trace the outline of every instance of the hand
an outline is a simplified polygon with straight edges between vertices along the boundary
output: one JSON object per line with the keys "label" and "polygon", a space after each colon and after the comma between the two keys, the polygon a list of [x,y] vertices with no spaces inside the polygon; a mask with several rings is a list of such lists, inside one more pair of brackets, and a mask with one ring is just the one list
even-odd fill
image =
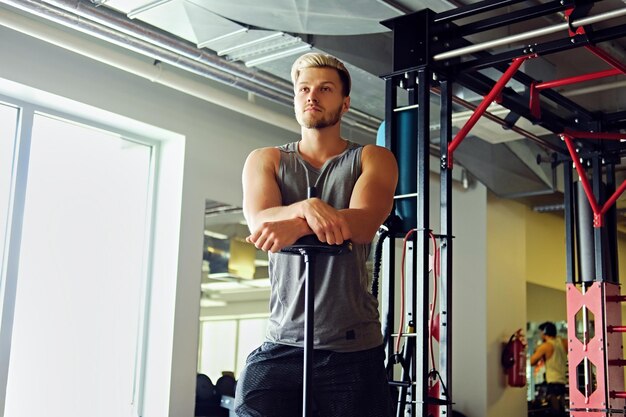
{"label": "hand", "polygon": [[302,218],[276,221],[270,221],[262,223],[251,235],[246,238],[246,241],[253,244],[259,249],[275,253],[285,247],[293,244],[298,239],[306,234],[310,234],[310,230]]}
{"label": "hand", "polygon": [[310,228],[320,241],[330,244],[341,244],[346,240],[351,238],[350,230],[346,220],[339,211],[318,198],[311,198],[303,201],[303,216]]}

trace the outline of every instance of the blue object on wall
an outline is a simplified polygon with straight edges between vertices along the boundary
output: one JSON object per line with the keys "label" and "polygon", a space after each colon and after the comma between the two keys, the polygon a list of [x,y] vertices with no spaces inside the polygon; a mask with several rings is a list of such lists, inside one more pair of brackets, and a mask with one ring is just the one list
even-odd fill
{"label": "blue object on wall", "polygon": [[[399,178],[395,195],[416,194],[417,188],[417,107],[402,111],[393,113],[397,119],[396,130],[397,135],[396,156],[399,172]],[[401,220],[402,232],[408,232],[409,230],[417,227],[417,196],[396,199],[396,205],[395,213]],[[385,146],[385,121],[383,121],[380,126],[377,133],[376,144],[380,146]]]}

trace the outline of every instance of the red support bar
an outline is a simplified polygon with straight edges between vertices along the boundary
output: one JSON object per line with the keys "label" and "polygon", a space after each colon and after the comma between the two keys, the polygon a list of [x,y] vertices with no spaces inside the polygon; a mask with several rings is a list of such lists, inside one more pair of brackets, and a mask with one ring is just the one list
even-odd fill
{"label": "red support bar", "polygon": [[573,131],[566,128],[563,133],[574,138],[588,139],[611,140],[626,140],[626,133],[597,132],[593,132]]}
{"label": "red support bar", "polygon": [[626,74],[626,66],[620,62],[615,58],[600,48],[596,46],[592,45],[586,45],[585,48],[612,66],[620,71],[624,74]]}
{"label": "red support bar", "polygon": [[610,393],[610,397],[613,398],[622,398],[622,399],[626,398],[626,392],[622,392],[612,391]]}
{"label": "red support bar", "polygon": [[609,296],[607,297],[607,301],[614,302],[625,302],[626,300],[626,295],[622,295],[618,296]]}
{"label": "red support bar", "polygon": [[505,71],[500,79],[496,83],[490,92],[485,96],[483,100],[476,109],[470,118],[456,135],[452,142],[448,146],[448,168],[452,169],[453,161],[453,153],[487,109],[490,104],[499,96],[501,92],[526,59],[530,58],[532,56],[525,56],[523,57],[515,58],[509,68]]}
{"label": "red support bar", "polygon": [[569,135],[564,133],[561,136],[564,140],[579,176],[586,195],[590,203],[594,216],[594,227],[602,227],[602,218],[600,214],[600,209],[594,195],[590,185],[585,171],[573,146],[572,139]]}
{"label": "red support bar", "polygon": [[529,93],[530,98],[529,99],[529,107],[531,115],[539,120],[541,118],[541,114],[540,101],[539,90],[537,89],[537,85],[534,81],[530,86]]}
{"label": "red support bar", "polygon": [[626,366],[626,360],[622,359],[616,359],[614,360],[608,360],[608,365],[611,366]]}
{"label": "red support bar", "polygon": [[593,80],[606,77],[623,74],[623,72],[619,69],[609,69],[611,70],[606,70],[582,75],[576,76],[544,82],[536,84],[535,88],[539,90],[549,89],[557,87],[569,85]]}
{"label": "red support bar", "polygon": [[607,200],[601,210],[600,215],[604,215],[610,208],[612,205],[626,189],[626,181],[625,179],[622,183],[609,199]]}
{"label": "red support bar", "polygon": [[610,333],[626,333],[626,326],[607,326],[607,331]]}

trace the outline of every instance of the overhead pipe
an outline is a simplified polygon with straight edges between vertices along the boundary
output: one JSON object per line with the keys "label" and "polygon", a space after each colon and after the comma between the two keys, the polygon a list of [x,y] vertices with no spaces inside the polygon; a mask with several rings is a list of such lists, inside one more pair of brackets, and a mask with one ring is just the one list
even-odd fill
{"label": "overhead pipe", "polygon": [[300,133],[300,128],[292,116],[282,115],[244,99],[225,92],[209,85],[162,68],[162,64],[151,64],[142,59],[104,47],[50,25],[45,24],[23,15],[15,13],[0,13],[0,25],[36,38],[130,73],[189,95],[215,104],[250,117],[295,133]]}
{"label": "overhead pipe", "polygon": [[216,68],[182,54],[173,51],[153,44],[145,40],[133,37],[100,23],[85,19],[73,14],[36,0],[0,0],[1,2],[42,18],[79,31],[160,61],[231,86],[255,93],[282,104],[291,103],[291,98],[286,95],[275,90],[271,92],[248,80],[228,72],[220,71]]}
{"label": "overhead pipe", "polygon": [[[222,74],[226,73],[236,77],[235,82],[239,78],[261,85],[283,94],[292,94],[292,85],[284,80],[278,80],[259,71],[253,71],[238,63],[226,61],[215,53],[199,48],[193,43],[173,38],[167,33],[136,20],[132,20],[123,14],[106,7],[96,7],[91,2],[84,0],[42,0],[42,2],[113,29],[135,38],[206,65],[215,70],[216,81],[221,81]],[[32,0],[22,0],[18,3],[32,3]],[[230,79],[224,79],[228,84]]]}
{"label": "overhead pipe", "polygon": [[439,61],[454,58],[460,56],[514,43],[525,40],[539,37],[562,31],[566,31],[571,28],[575,28],[619,17],[626,15],[626,7],[592,16],[579,19],[573,22],[566,22],[546,27],[508,36],[485,42],[460,48],[435,55],[432,60]]}
{"label": "overhead pipe", "polygon": [[[184,70],[242,90],[289,107],[293,106],[293,92],[291,84],[283,80],[246,67],[236,63],[229,63],[215,54],[200,49],[188,42],[171,38],[167,34],[137,21],[131,21],[125,16],[110,9],[94,6],[85,0],[48,0],[44,3],[34,0],[0,0],[0,3],[4,3],[26,12],[106,41]],[[352,109],[342,118],[346,124],[359,128],[369,133],[375,133],[381,120]]]}

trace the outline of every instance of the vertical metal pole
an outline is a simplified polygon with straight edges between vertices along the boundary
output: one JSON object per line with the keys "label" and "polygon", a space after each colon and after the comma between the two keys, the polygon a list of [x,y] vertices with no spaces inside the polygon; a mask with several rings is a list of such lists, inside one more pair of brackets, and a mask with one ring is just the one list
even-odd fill
{"label": "vertical metal pole", "polygon": [[[393,337],[391,335],[395,326],[394,314],[395,312],[395,248],[396,230],[389,230],[389,235],[383,251],[383,273],[382,302],[383,328],[388,337],[385,348],[386,350],[387,366],[393,363],[392,358],[394,351]],[[396,121],[393,110],[396,106],[397,100],[397,90],[394,77],[386,78],[385,87],[386,102],[385,113],[385,147],[395,155],[397,151]],[[393,375],[387,375],[391,380]]]}
{"label": "vertical metal pole", "polygon": [[[608,270],[609,281],[616,284],[619,284],[618,254],[617,249],[618,245],[617,238],[617,222],[616,218],[617,214],[616,205],[614,203],[604,215],[607,237],[607,245],[606,250],[608,254],[607,258],[606,266]],[[616,189],[616,179],[615,164],[609,162],[606,166],[606,195],[608,196],[613,195]]]}
{"label": "vertical metal pole", "polygon": [[[313,347],[314,333],[314,309],[315,277],[314,272],[315,255],[311,252],[305,250],[301,250],[301,255],[303,256],[305,265],[305,330],[304,348],[303,379],[303,402],[302,417],[308,417],[312,416],[312,390],[313,386],[312,381]],[[309,186],[307,189],[307,198],[315,198],[317,194],[315,186]]]}
{"label": "vertical metal pole", "polygon": [[[415,287],[415,281],[411,279],[407,279],[404,284],[405,288],[405,294],[412,295],[408,297],[411,302],[406,302],[405,320],[407,331],[405,337],[402,358],[403,368],[402,366],[401,381],[411,383],[399,389],[398,406],[396,417],[404,417],[408,415],[415,417],[417,408],[420,404],[415,402],[416,394],[416,390],[423,384],[421,374],[415,374],[415,365],[416,361],[415,354],[416,349],[424,348],[416,346],[416,342],[421,334],[420,329],[415,327],[415,321],[419,314],[415,309],[416,305],[415,301],[420,295],[415,293],[420,289]],[[408,242],[406,250],[410,253],[410,259],[415,259],[415,235],[412,240]],[[406,267],[405,276],[410,277],[415,277],[415,262],[409,262]],[[424,414],[416,414],[420,416]]]}
{"label": "vertical metal pole", "polygon": [[315,256],[304,252],[305,272],[305,314],[306,318],[305,323],[304,367],[303,374],[303,408],[302,417],[310,417],[312,414],[312,365],[313,349],[314,327],[314,266]]}
{"label": "vertical metal pole", "polygon": [[[417,100],[420,106],[417,118],[417,197],[417,225],[415,258],[415,294],[421,294],[420,307],[419,313],[416,305],[413,310],[417,313],[415,318],[418,337],[416,339],[416,375],[420,375],[413,380],[421,380],[421,386],[417,386],[415,392],[416,409],[418,410],[418,416],[427,416],[428,382],[428,341],[429,333],[428,329],[429,287],[429,238],[430,222],[429,211],[430,189],[429,185],[430,129],[430,91],[431,71],[426,66],[417,70]],[[418,300],[414,296],[413,305]]]}
{"label": "vertical metal pole", "polygon": [[[600,227],[594,227],[594,242],[595,264],[596,271],[595,272],[595,281],[602,282],[606,280],[605,272],[604,258],[603,254],[604,250],[603,240],[602,238],[604,226]],[[593,191],[597,202],[604,202],[602,186],[602,165],[600,156],[596,154],[591,158],[592,164],[593,180]]]}
{"label": "vertical metal pole", "polygon": [[575,276],[576,270],[574,236],[574,208],[573,177],[571,164],[567,161],[563,162],[564,186],[565,225],[566,249],[566,283],[573,284],[577,281]]}
{"label": "vertical metal pole", "polygon": [[439,396],[449,402],[447,405],[440,407],[440,416],[452,416],[451,400],[452,360],[452,252],[453,247],[452,228],[452,170],[446,167],[448,145],[452,136],[452,82],[445,79],[440,82],[440,145],[442,160],[440,175],[440,209],[441,233],[440,264],[441,264],[439,309],[440,319],[439,362],[439,371],[443,382],[441,389],[446,388],[446,397]]}
{"label": "vertical metal pole", "polygon": [[[384,244],[383,251],[382,268],[384,276],[381,295],[382,304],[383,330],[384,335],[388,337],[385,341],[385,346],[387,362],[386,365],[393,364],[394,347],[392,334],[395,327],[394,313],[395,301],[395,237],[391,232]],[[391,372],[387,378],[392,379],[393,375]]]}

